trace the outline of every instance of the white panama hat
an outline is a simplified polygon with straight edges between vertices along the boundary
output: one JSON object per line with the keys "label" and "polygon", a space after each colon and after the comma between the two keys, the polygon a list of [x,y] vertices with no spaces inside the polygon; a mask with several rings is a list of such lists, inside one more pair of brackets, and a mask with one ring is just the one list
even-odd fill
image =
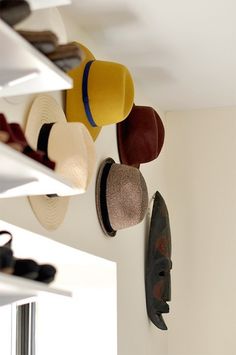
{"label": "white panama hat", "polygon": [[[87,188],[92,177],[96,161],[95,148],[94,142],[86,127],[82,123],[76,122],[71,123],[67,122],[65,115],[61,107],[54,98],[48,95],[39,95],[33,102],[28,116],[25,133],[26,138],[30,146],[36,150],[40,148],[47,152],[49,158],[56,163],[55,172],[59,174],[74,184],[76,194],[86,192]],[[63,221],[68,207],[69,197],[65,197],[33,196],[29,196],[29,200],[34,213],[37,218],[43,227],[49,230],[55,230]]]}

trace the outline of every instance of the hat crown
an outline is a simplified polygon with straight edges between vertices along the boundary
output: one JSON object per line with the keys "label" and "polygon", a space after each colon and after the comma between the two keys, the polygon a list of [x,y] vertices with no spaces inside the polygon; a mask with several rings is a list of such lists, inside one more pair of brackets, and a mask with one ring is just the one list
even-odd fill
{"label": "hat crown", "polygon": [[[96,60],[90,51],[85,47],[78,43],[78,45],[85,54],[85,58],[79,66],[68,73],[73,80],[73,88],[67,91],[66,106],[66,112],[68,121],[78,121],[84,123],[95,140],[101,129],[105,125],[114,124],[123,120],[127,117],[132,108],[134,99],[134,86],[132,77],[128,69],[123,64],[101,60]],[[92,61],[92,63],[87,71],[85,66]]]}
{"label": "hat crown", "polygon": [[107,180],[106,197],[109,218],[111,226],[115,230],[126,228],[137,224],[141,222],[146,214],[148,203],[148,195],[146,183],[142,175],[138,169],[121,164],[112,164]]}
{"label": "hat crown", "polygon": [[114,62],[95,60],[91,66],[91,67],[88,79],[88,88],[90,108],[97,126],[102,126],[116,123],[121,121],[126,118],[132,108],[134,96],[134,90],[133,81],[130,72],[124,65]]}
{"label": "hat crown", "polygon": [[128,165],[137,165],[151,161],[157,158],[162,148],[164,141],[164,126],[159,116],[152,107],[138,106],[133,106],[131,112],[125,120],[117,124],[117,133],[119,153],[121,162]]}
{"label": "hat crown", "polygon": [[48,143],[48,154],[49,158],[56,162],[56,171],[66,178],[67,178],[74,183],[74,185],[85,191],[90,181],[95,164],[95,149],[93,141],[85,126],[81,123],[56,122],[53,126],[50,132]]}

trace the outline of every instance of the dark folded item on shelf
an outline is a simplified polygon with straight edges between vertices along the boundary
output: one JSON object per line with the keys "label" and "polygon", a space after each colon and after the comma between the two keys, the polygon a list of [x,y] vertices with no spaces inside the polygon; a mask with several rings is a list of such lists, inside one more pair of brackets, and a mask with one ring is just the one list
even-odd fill
{"label": "dark folded item on shelf", "polygon": [[43,152],[39,150],[36,151],[31,148],[26,140],[24,133],[21,127],[18,123],[10,123],[10,127],[12,131],[15,136],[15,140],[16,140],[21,144],[23,148],[22,153],[35,160],[53,170],[55,169],[55,162],[51,161],[46,155],[45,152]]}
{"label": "dark folded item on shelf", "polygon": [[15,259],[15,261],[13,275],[20,276],[29,279],[34,280],[38,277],[38,273],[40,268],[39,266],[34,260],[30,259]]}
{"label": "dark folded item on shelf", "polygon": [[15,259],[14,269],[13,274],[14,275],[41,282],[48,284],[52,282],[54,280],[56,272],[56,268],[53,266],[49,264],[44,264],[40,265],[35,261],[31,259]]}
{"label": "dark folded item on shelf", "polygon": [[56,35],[51,31],[36,31],[18,30],[17,32],[35,47],[40,51],[45,54],[48,54],[56,50],[56,48],[58,44],[58,39]]}
{"label": "dark folded item on shelf", "polygon": [[80,65],[82,58],[81,52],[79,48],[76,44],[72,43],[67,43],[69,44],[60,45],[57,47],[55,51],[49,54],[48,53],[48,58],[53,61],[55,65],[56,65],[62,70],[66,72]]}
{"label": "dark folded item on shelf", "polygon": [[56,272],[56,268],[53,266],[49,264],[41,264],[40,267],[39,271],[38,276],[36,279],[36,281],[39,281],[47,284],[53,281],[55,277]]}
{"label": "dark folded item on shelf", "polygon": [[24,0],[3,0],[1,1],[0,2],[0,18],[4,21],[11,26],[13,26],[20,22],[30,15],[31,12],[29,4]]}
{"label": "dark folded item on shelf", "polygon": [[12,236],[10,232],[3,230],[1,231],[0,232],[0,246],[1,244],[0,251],[0,272],[2,272],[8,274],[12,274],[14,269],[13,251],[11,249]]}
{"label": "dark folded item on shelf", "polygon": [[9,140],[10,136],[9,127],[5,117],[4,114],[0,113],[0,141],[4,143],[5,143]]}
{"label": "dark folded item on shelf", "polygon": [[12,235],[9,231],[2,230],[0,233],[0,272],[17,276],[41,282],[48,284],[54,280],[56,273],[56,269],[53,265],[49,264],[42,264],[40,265],[35,261],[31,259],[20,259],[14,257],[13,252],[11,248],[12,239]]}
{"label": "dark folded item on shelf", "polygon": [[16,150],[21,152],[23,151],[23,147],[21,143],[17,140],[11,129],[10,125],[8,123],[4,114],[0,113],[0,141],[7,144],[8,145],[12,148]]}
{"label": "dark folded item on shelf", "polygon": [[36,151],[29,146],[23,131],[21,127],[18,123],[8,123],[4,114],[0,112],[0,141],[8,145],[12,148],[35,160],[53,170],[55,169],[55,162],[51,161],[47,156],[46,153],[38,150]]}
{"label": "dark folded item on shelf", "polygon": [[9,247],[5,246],[1,247],[0,248],[0,272],[6,273],[8,274],[12,274],[14,269],[13,253],[11,249]]}

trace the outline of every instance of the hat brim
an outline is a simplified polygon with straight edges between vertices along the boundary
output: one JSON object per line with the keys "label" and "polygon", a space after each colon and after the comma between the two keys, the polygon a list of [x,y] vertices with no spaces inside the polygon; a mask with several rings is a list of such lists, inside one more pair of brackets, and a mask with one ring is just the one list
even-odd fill
{"label": "hat brim", "polygon": [[28,196],[29,201],[32,209],[37,219],[43,227],[47,230],[55,230],[61,225],[64,220],[68,207],[69,201],[69,197],[59,197],[37,196]]}
{"label": "hat brim", "polygon": [[[75,87],[71,89],[67,90],[66,106],[66,110],[68,121],[77,121],[83,123],[86,127],[91,135],[94,141],[96,140],[102,128],[100,127],[92,127],[90,123],[89,123],[82,104],[78,102],[77,91]],[[80,43],[74,42],[83,52],[85,57],[84,59],[78,68],[73,69],[67,73],[75,81],[80,75],[80,78],[83,74],[85,66],[88,62],[95,59],[94,55],[84,46]]]}
{"label": "hat brim", "polygon": [[[140,167],[140,163],[134,164],[130,164],[128,159],[127,150],[124,143],[123,136],[123,126],[121,121],[121,124],[117,124],[116,126],[117,136],[117,143],[118,149],[119,159],[122,164],[124,164],[135,167],[139,169]],[[158,137],[159,149],[159,153],[160,153],[161,150],[164,142],[164,127],[163,123],[158,114],[154,111],[156,122],[157,127],[160,127],[160,131],[158,128]],[[156,159],[157,158],[159,154],[158,155],[154,158]]]}
{"label": "hat brim", "polygon": [[[33,102],[28,116],[25,133],[26,138],[29,144],[33,149],[37,150],[38,135],[43,124],[47,123],[58,122],[66,122],[66,118],[64,113],[61,107],[54,98],[48,95],[39,95]],[[58,197],[36,196],[30,196],[28,198],[32,209],[36,217],[40,223],[45,229],[49,230],[53,230],[57,229],[59,225],[63,222],[68,206],[69,201],[69,197]]]}
{"label": "hat brim", "polygon": [[106,202],[104,206],[104,201],[102,201],[103,197],[105,199],[104,183],[106,182],[106,177],[104,177],[104,170],[107,166],[115,163],[115,161],[111,158],[106,158],[101,164],[97,175],[95,196],[96,202],[97,215],[98,215],[99,222],[103,231],[106,235],[110,237],[114,237],[116,235],[116,231],[111,228],[109,228],[106,222],[108,214],[108,212],[106,204]]}

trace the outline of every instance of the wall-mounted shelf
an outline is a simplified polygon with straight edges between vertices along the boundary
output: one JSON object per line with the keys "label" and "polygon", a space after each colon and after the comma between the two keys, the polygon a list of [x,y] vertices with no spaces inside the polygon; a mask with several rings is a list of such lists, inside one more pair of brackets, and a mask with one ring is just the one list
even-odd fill
{"label": "wall-mounted shelf", "polygon": [[72,79],[68,76],[56,66],[45,56],[37,50],[25,40],[13,29],[1,20],[0,21],[0,37],[1,49],[0,72],[0,97],[14,96],[27,94],[68,89],[72,87]]}
{"label": "wall-mounted shelf", "polygon": [[17,302],[18,303],[24,303],[33,298],[38,297],[48,297],[57,296],[72,297],[72,293],[68,291],[60,290],[39,282],[34,281],[11,275],[8,275],[0,272],[0,306]]}
{"label": "wall-mounted shelf", "polygon": [[61,6],[63,5],[67,5],[71,3],[71,0],[28,0],[30,5],[31,9],[34,10],[45,8]]}
{"label": "wall-mounted shelf", "polygon": [[50,169],[28,157],[16,151],[7,145],[0,142],[0,198],[22,196],[56,194],[60,196],[69,196],[85,192],[77,188],[67,180],[60,176]]}

